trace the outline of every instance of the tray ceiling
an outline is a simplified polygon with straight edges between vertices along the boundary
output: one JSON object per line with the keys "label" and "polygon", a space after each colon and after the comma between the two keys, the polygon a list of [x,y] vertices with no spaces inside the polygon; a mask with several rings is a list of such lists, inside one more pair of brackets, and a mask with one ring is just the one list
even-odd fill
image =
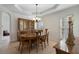
{"label": "tray ceiling", "polygon": [[[52,13],[65,9],[73,6],[77,4],[38,4],[37,9],[38,15],[42,16]],[[2,6],[3,6],[14,12],[15,12],[28,15],[30,16],[34,16],[36,13],[36,8],[35,4],[2,4]]]}

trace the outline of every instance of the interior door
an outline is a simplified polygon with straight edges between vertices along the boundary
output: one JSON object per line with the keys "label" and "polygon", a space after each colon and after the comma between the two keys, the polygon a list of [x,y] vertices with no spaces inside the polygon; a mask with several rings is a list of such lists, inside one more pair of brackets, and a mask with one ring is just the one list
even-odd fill
{"label": "interior door", "polygon": [[[10,42],[10,24],[11,26],[10,21],[11,19],[9,13],[5,12],[1,12],[1,17],[0,22],[1,20],[0,24],[1,22],[1,30],[0,28],[1,32],[1,38],[0,43],[0,47],[4,47],[3,46],[7,47],[7,46]],[[5,36],[4,34],[5,32]],[[8,34],[9,34],[9,35],[8,36]]]}
{"label": "interior door", "polygon": [[6,32],[10,33],[10,17],[8,13],[7,12],[3,12],[2,15],[2,21],[3,31],[8,31]]}

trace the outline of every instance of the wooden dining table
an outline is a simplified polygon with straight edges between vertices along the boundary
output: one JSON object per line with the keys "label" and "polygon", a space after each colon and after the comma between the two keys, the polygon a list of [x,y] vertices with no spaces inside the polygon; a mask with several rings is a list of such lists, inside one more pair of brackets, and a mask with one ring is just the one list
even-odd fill
{"label": "wooden dining table", "polygon": [[20,40],[22,43],[28,41],[29,45],[28,43],[29,50],[29,54],[31,50],[31,47],[34,40],[37,46],[36,45],[36,50],[38,53],[38,47],[39,43],[38,42],[40,37],[44,36],[46,34],[41,31],[43,30],[37,30],[31,33],[29,32],[24,34],[20,34],[20,39],[22,40]]}

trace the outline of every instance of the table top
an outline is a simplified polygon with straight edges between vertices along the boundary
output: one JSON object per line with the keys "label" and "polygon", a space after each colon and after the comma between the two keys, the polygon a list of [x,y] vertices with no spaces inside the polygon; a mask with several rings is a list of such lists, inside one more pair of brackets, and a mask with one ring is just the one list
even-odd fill
{"label": "table top", "polygon": [[30,37],[28,38],[32,37],[36,37],[36,35],[34,34],[22,34],[21,37]]}
{"label": "table top", "polygon": [[74,41],[74,45],[67,45],[65,40],[62,40],[55,45],[54,48],[58,49],[65,52],[72,54],[79,54],[79,39],[75,39]]}
{"label": "table top", "polygon": [[[36,34],[33,33],[29,34],[31,33],[27,34],[21,34],[20,37],[22,38],[26,38],[24,39],[28,38],[31,39],[36,38]],[[46,34],[44,34],[44,33],[40,35],[42,36]],[[39,35],[38,37],[40,37]]]}

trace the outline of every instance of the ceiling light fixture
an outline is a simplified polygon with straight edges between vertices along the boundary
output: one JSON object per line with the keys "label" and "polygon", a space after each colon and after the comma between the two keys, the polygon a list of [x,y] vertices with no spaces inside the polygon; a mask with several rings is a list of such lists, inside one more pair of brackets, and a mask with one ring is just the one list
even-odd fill
{"label": "ceiling light fixture", "polygon": [[36,5],[36,14],[35,18],[32,19],[35,20],[37,22],[41,20],[38,16],[37,14],[38,14],[37,10],[38,4],[34,4]]}

